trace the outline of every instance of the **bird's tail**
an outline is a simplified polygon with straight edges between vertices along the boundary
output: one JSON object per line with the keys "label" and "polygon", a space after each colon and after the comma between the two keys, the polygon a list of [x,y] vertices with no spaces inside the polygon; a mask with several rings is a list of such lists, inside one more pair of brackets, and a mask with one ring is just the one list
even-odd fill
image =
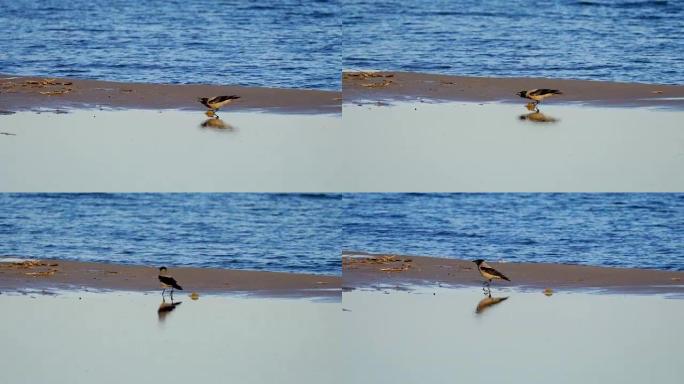
{"label": "bird's tail", "polygon": [[173,284],[173,288],[179,290],[183,290],[183,289],[180,285],[176,284]]}
{"label": "bird's tail", "polygon": [[502,278],[507,281],[510,281],[510,279],[503,275],[501,275]]}

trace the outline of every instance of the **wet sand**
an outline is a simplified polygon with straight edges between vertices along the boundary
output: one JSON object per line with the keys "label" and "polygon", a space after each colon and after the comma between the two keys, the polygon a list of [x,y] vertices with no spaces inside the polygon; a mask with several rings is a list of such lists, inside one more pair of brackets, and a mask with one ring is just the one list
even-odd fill
{"label": "wet sand", "polygon": [[[32,262],[0,262],[0,290],[9,291],[19,291],[29,289],[100,289],[134,291],[155,291],[161,289],[157,277],[158,273],[157,266],[151,267],[103,263],[80,262],[57,260],[37,260]],[[184,296],[191,292],[208,293],[245,293],[269,296],[340,297],[340,278],[335,276],[256,271],[179,267],[169,267],[169,272],[185,290],[177,296]]]}
{"label": "wet sand", "polygon": [[524,100],[515,94],[521,90],[539,88],[551,88],[560,90],[565,94],[545,100],[543,104],[552,103],[580,103],[611,106],[656,106],[684,108],[684,86],[578,80],[534,78],[508,78],[468,77],[421,73],[399,72],[344,72],[343,77],[343,91],[345,102],[364,101],[402,100],[428,99],[433,100],[490,102],[494,101],[519,102]]}
{"label": "wet sand", "polygon": [[[684,272],[643,269],[612,268],[576,265],[537,263],[498,263],[487,262],[512,280],[510,282],[498,280],[493,283],[493,287],[515,287],[535,289],[595,289],[612,292],[684,294]],[[386,255],[368,254],[348,251],[343,253],[343,288],[349,289],[378,286],[429,285],[482,286],[482,279],[472,261],[422,256]]]}
{"label": "wet sand", "polygon": [[221,95],[238,95],[242,98],[222,109],[226,110],[261,109],[289,113],[339,113],[341,109],[341,92],[295,89],[248,87],[227,85],[126,83],[68,78],[30,77],[0,74],[0,111],[10,112],[15,111],[32,110],[38,108],[101,108],[176,109],[202,110],[207,109],[196,100],[200,97],[209,97]]}

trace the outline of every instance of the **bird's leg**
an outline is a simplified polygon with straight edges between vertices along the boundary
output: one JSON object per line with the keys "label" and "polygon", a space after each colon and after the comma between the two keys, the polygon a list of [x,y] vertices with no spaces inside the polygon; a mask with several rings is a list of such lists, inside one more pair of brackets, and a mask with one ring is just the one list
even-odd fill
{"label": "bird's leg", "polygon": [[162,292],[162,298],[164,298],[164,294],[166,289],[165,287]]}
{"label": "bird's leg", "polygon": [[172,302],[173,300],[173,286],[170,290],[170,296]]}

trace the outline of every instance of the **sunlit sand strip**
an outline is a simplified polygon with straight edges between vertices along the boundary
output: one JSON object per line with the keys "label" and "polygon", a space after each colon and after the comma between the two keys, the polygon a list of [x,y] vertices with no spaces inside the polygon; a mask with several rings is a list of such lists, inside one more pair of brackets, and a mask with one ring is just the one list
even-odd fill
{"label": "sunlit sand strip", "polygon": [[[604,291],[643,293],[670,293],[680,295],[684,294],[684,272],[647,269],[625,268],[614,268],[580,265],[537,263],[518,263],[493,260],[487,261],[504,274],[512,281],[497,281],[493,290],[508,287],[515,287],[542,291],[547,288],[554,290],[592,289]],[[396,286],[421,284],[434,285],[467,286],[481,286],[483,281],[474,263],[469,260],[410,255],[376,254],[350,251],[343,253],[343,288],[371,287],[379,285]]]}
{"label": "sunlit sand strip", "polygon": [[[13,291],[24,289],[83,289],[88,288],[110,290],[143,291],[157,291],[161,294],[162,289],[158,280],[158,266],[140,266],[116,264],[53,260],[20,259],[12,258],[8,261],[0,263],[0,290]],[[183,282],[184,296],[193,292],[206,293],[241,293],[270,296],[317,297],[340,297],[340,277],[334,276],[261,271],[253,271],[182,267],[173,267],[174,277]]]}

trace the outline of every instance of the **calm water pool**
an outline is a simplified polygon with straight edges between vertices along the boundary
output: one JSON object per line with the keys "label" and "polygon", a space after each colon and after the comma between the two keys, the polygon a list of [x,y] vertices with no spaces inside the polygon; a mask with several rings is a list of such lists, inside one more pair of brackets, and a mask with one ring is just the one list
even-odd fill
{"label": "calm water pool", "polygon": [[502,104],[402,102],[387,106],[344,104],[343,111],[346,144],[349,148],[347,165],[356,172],[347,190],[383,192],[478,192],[676,192],[684,190],[684,179],[678,170],[684,169],[684,131],[681,127],[683,112],[676,110],[663,110],[644,108],[604,108],[576,105],[547,105],[540,109],[546,120],[529,116],[535,113],[518,104]]}
{"label": "calm water pool", "polygon": [[379,290],[355,290],[343,293],[342,337],[344,354],[351,369],[344,370],[345,382],[395,383],[400,382],[445,383],[463,382],[476,383],[507,382],[601,383],[610,382],[632,383],[677,381],[683,374],[679,350],[684,340],[679,324],[684,320],[684,307],[681,300],[654,295],[642,296],[632,295],[575,293],[557,293],[550,297],[538,292],[526,292],[494,290],[491,300],[478,289],[448,289],[423,287],[411,291]]}
{"label": "calm water pool", "polygon": [[97,382],[102,383],[161,381],[168,383],[186,383],[198,380],[220,382],[228,380],[244,383],[342,383],[338,332],[340,315],[339,303],[304,299],[245,298],[238,296],[202,296],[196,301],[176,295],[176,309],[169,310],[170,300],[163,303],[159,294],[110,292],[106,293],[62,292],[57,295],[28,294],[24,295],[0,294],[0,304],[6,310],[0,320],[1,333],[0,364],[4,382],[14,384],[43,382],[72,384]]}
{"label": "calm water pool", "polygon": [[343,185],[337,176],[344,162],[344,149],[337,145],[342,132],[341,115],[307,114],[282,114],[254,112],[240,112],[222,113],[220,121],[209,119],[201,112],[166,110],[74,110],[66,114],[22,112],[2,117],[2,131],[13,135],[0,135],[0,191],[70,192],[139,192],[227,191],[320,192],[344,190]]}

